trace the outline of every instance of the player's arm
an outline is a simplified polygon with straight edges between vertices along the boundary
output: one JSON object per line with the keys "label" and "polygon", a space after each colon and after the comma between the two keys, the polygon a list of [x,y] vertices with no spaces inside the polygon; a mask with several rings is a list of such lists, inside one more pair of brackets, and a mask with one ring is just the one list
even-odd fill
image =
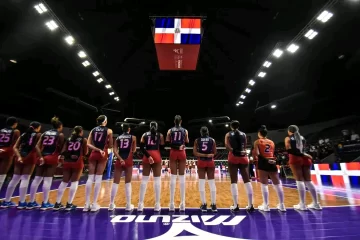
{"label": "player's arm", "polygon": [[20,136],[20,131],[16,129],[15,128],[12,140],[11,146],[14,146]]}
{"label": "player's arm", "polygon": [[63,145],[62,149],[60,153],[60,157],[63,158],[64,158],[66,152],[67,152],[68,145],[68,141],[67,139]]}
{"label": "player's arm", "polygon": [[287,150],[291,149],[290,138],[288,137],[286,137],[284,141],[286,150]]}
{"label": "player's arm", "polygon": [[14,152],[18,159],[21,159],[21,156],[19,150],[21,138],[20,136],[16,141],[14,146],[13,148]]}
{"label": "player's arm", "polygon": [[185,130],[185,143],[188,144],[189,142],[189,137],[188,132],[189,131]]}
{"label": "player's arm", "polygon": [[169,129],[166,136],[166,142],[169,143],[171,142],[171,132]]}
{"label": "player's arm", "polygon": [[254,149],[252,153],[254,160],[256,161],[258,160],[258,156],[260,155],[259,147],[259,143],[257,139],[254,143]]}
{"label": "player's arm", "polygon": [[108,137],[108,148],[111,148],[109,149],[113,148],[113,133],[112,129],[108,129],[107,131]]}
{"label": "player's arm", "polygon": [[132,152],[135,153],[136,151],[137,144],[136,141],[136,136],[132,136]]}
{"label": "player's arm", "polygon": [[228,132],[225,136],[225,141],[224,139],[226,149],[230,152],[234,151],[233,150],[233,149],[230,144],[229,139],[229,134]]}
{"label": "player's arm", "polygon": [[38,139],[36,135],[36,137],[37,143],[35,147],[37,153],[39,157],[39,158],[43,158],[41,151],[42,147],[42,143],[44,134],[44,132]]}
{"label": "player's arm", "polygon": [[[117,147],[118,143],[117,142],[119,141],[115,141],[114,143],[113,152],[116,157],[117,157],[118,161],[124,161],[121,157],[118,152],[118,145]],[[89,140],[88,141],[89,143]],[[89,147],[89,144],[88,145]]]}
{"label": "player's arm", "polygon": [[213,151],[214,157],[217,153],[216,142],[213,138]]}
{"label": "player's arm", "polygon": [[63,149],[65,141],[65,138],[63,133],[60,133],[59,135],[59,139],[58,143],[59,149]]}
{"label": "player's arm", "polygon": [[86,155],[88,151],[87,140],[86,138],[83,138],[82,148],[83,154],[84,157]]}
{"label": "player's arm", "polygon": [[160,133],[160,150],[164,150],[165,148],[165,142],[163,134]]}
{"label": "player's arm", "polygon": [[143,134],[140,141],[140,150],[148,159],[150,156],[150,155],[147,151],[145,147],[145,143],[144,136],[146,134]]}
{"label": "player's arm", "polygon": [[98,148],[93,145],[92,134],[92,130],[89,135],[89,137],[87,143],[88,148],[94,150],[92,151],[96,151],[101,152],[102,150]]}

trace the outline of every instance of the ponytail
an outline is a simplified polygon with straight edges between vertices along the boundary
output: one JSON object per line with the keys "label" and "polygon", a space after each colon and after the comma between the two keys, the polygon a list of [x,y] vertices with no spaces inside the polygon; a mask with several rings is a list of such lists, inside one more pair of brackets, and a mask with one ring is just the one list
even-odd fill
{"label": "ponytail", "polygon": [[22,140],[25,142],[28,142],[29,141],[32,134],[33,133],[36,131],[34,130],[38,128],[42,125],[38,122],[35,121],[30,123],[29,127],[22,136]]}
{"label": "ponytail", "polygon": [[151,135],[156,135],[158,127],[158,126],[157,122],[154,121],[150,123],[150,129]]}
{"label": "ponytail", "polygon": [[207,127],[206,126],[202,126],[204,127],[201,127],[200,132],[201,136],[204,137],[206,136],[207,138],[209,135],[209,131]]}
{"label": "ponytail", "polygon": [[76,128],[75,126],[71,135],[71,140],[74,140],[79,137],[81,133],[83,130],[84,129],[80,126],[76,126]]}
{"label": "ponytail", "polygon": [[180,115],[176,115],[174,119],[174,122],[176,126],[179,126],[181,123],[182,119]]}
{"label": "ponytail", "polygon": [[62,122],[60,121],[58,117],[54,116],[51,120],[51,125],[52,123],[53,128],[58,129],[62,126]]}
{"label": "ponytail", "polygon": [[303,147],[302,137],[299,131],[299,130],[298,126],[294,125],[290,125],[288,128],[288,130],[291,134],[292,132],[296,141],[296,147],[302,152],[304,145]]}

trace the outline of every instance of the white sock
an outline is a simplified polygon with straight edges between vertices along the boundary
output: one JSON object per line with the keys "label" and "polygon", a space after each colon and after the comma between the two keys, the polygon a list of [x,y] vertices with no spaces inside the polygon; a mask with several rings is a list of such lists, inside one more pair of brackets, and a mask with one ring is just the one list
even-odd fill
{"label": "white sock", "polygon": [[102,175],[95,175],[95,185],[94,190],[93,203],[97,203],[98,197],[100,192],[102,179]]}
{"label": "white sock", "polygon": [[245,185],[246,193],[247,191],[248,201],[248,206],[252,206],[253,204],[253,189],[251,183],[252,182],[248,182],[243,185]]}
{"label": "white sock", "polygon": [[130,206],[131,205],[131,201],[132,187],[131,183],[126,183],[125,186],[126,202],[127,206]]}
{"label": "white sock", "polygon": [[17,185],[20,181],[21,177],[21,175],[16,175],[14,174],[7,188],[6,194],[5,197],[5,201],[7,202],[11,201],[11,196],[12,198],[15,189]]}
{"label": "white sock", "polygon": [[154,183],[155,199],[155,204],[160,204],[161,188],[161,178],[159,177],[154,177]]}
{"label": "white sock", "polygon": [[90,204],[90,197],[92,189],[92,186],[94,181],[95,175],[93,174],[89,174],[88,177],[86,184],[85,191],[85,203],[86,205]]}
{"label": "white sock", "polygon": [[180,202],[181,204],[185,204],[185,175],[179,175],[180,189]]}
{"label": "white sock", "polygon": [[211,200],[211,204],[216,204],[216,189],[215,180],[213,179],[209,180],[208,179],[209,190],[210,188]]}
{"label": "white sock", "polygon": [[43,185],[42,190],[43,188],[43,202],[46,203],[47,203],[49,199],[49,195],[52,182],[53,178],[54,177],[44,177]]}
{"label": "white sock", "polygon": [[282,186],[282,184],[276,184],[278,185],[273,185],[273,187],[277,194],[279,201],[280,204],[284,204],[284,194]]}
{"label": "white sock", "polygon": [[6,174],[2,174],[1,176],[0,174],[0,192],[1,190],[1,189],[4,183],[6,178]]}
{"label": "white sock", "polygon": [[199,188],[200,196],[201,204],[206,204],[205,189],[205,179],[199,179]]}
{"label": "white sock", "polygon": [[79,182],[77,181],[73,182],[71,182],[69,193],[68,199],[68,203],[71,204],[72,204],[73,201],[78,187]]}
{"label": "white sock", "polygon": [[112,186],[110,200],[110,204],[114,204],[115,198],[117,194],[119,184],[113,183]]}
{"label": "white sock", "polygon": [[67,187],[68,183],[66,182],[64,182],[62,181],[58,188],[57,193],[56,203],[61,203],[62,198],[65,190]]}
{"label": "white sock", "polygon": [[305,185],[303,181],[296,181],[296,183],[298,190],[300,203],[303,204],[305,203],[305,196],[306,192]]}
{"label": "white sock", "polygon": [[26,198],[27,191],[29,183],[30,175],[21,175],[21,182],[19,188],[19,202],[24,203]]}
{"label": "white sock", "polygon": [[263,204],[266,206],[268,206],[269,202],[269,192],[268,185],[266,184],[262,184],[261,182],[261,188],[263,200]]}
{"label": "white sock", "polygon": [[43,177],[39,176],[35,176],[35,178],[34,178],[30,187],[30,202],[34,202],[35,200],[37,191],[40,184],[43,180]]}
{"label": "white sock", "polygon": [[177,175],[173,174],[171,174],[170,179],[170,204],[174,204],[174,197],[175,193],[176,181]]}
{"label": "white sock", "polygon": [[139,204],[143,204],[144,203],[144,199],[147,187],[147,185],[149,180],[149,176],[143,176],[142,179],[140,187],[139,202]]}
{"label": "white sock", "polygon": [[238,204],[238,187],[237,183],[232,183],[231,186],[231,191],[233,200],[233,204],[235,204],[232,206],[236,207]]}
{"label": "white sock", "polygon": [[313,202],[314,203],[318,203],[318,198],[316,189],[314,184],[310,181],[305,181],[305,184],[309,191],[311,195]]}

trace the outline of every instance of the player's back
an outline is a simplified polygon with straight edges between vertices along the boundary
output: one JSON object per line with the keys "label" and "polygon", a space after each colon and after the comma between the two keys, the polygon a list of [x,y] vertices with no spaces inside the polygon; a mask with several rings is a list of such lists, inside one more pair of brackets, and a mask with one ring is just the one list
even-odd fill
{"label": "player's back", "polygon": [[273,141],[269,139],[263,138],[265,139],[259,139],[257,144],[260,155],[265,158],[270,158],[268,159],[274,158],[275,145]]}
{"label": "player's back", "polygon": [[121,157],[121,158],[126,159],[128,158],[132,150],[132,144],[133,136],[132,135],[128,133],[125,133],[121,135],[116,139],[117,142],[118,152]]}
{"label": "player's back", "polygon": [[59,132],[55,129],[51,130],[49,130],[45,132],[42,136],[42,144],[43,150],[42,148],[42,153],[44,156],[54,154],[52,153],[56,152],[58,145]]}
{"label": "player's back", "polygon": [[0,130],[0,148],[6,147],[10,147],[12,145],[12,141],[14,134],[14,129],[10,128],[4,128]]}
{"label": "player's back", "polygon": [[104,150],[107,145],[108,141],[108,128],[104,126],[98,126],[94,128],[93,127],[92,133],[91,131],[92,137],[93,145],[97,148]]}
{"label": "player's back", "polygon": [[186,129],[181,127],[174,127],[170,129],[170,139],[171,143],[177,145],[181,145],[185,144],[186,133]]}
{"label": "player's back", "polygon": [[85,139],[81,136],[80,136],[76,138],[69,138],[67,144],[67,150],[66,159],[72,161],[77,161],[82,155],[83,150],[82,148],[84,140]]}
{"label": "player's back", "polygon": [[150,132],[146,132],[143,137],[144,139],[146,150],[159,150],[160,140],[160,135],[161,134],[157,133],[154,135]]}
{"label": "player's back", "polygon": [[[215,142],[213,138],[209,137],[202,137],[197,139],[198,152],[204,154],[209,154],[213,153],[214,142]],[[200,157],[200,160],[210,160],[213,158],[211,157]]]}
{"label": "player's back", "polygon": [[245,151],[246,143],[246,134],[238,130],[234,130],[229,132],[229,142],[231,146],[235,151],[233,152],[234,156],[243,156],[241,152],[243,152]]}

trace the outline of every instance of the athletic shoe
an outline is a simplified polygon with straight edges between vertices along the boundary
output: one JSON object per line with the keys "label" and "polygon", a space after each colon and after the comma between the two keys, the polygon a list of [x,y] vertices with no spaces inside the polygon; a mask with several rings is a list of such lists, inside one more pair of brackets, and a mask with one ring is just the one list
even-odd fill
{"label": "athletic shoe", "polygon": [[137,210],[138,212],[142,212],[144,208],[144,204],[143,203],[139,203],[138,206]]}
{"label": "athletic shoe", "polygon": [[27,203],[25,202],[19,202],[17,208],[18,209],[25,209],[27,207]]}
{"label": "athletic shoe", "polygon": [[9,201],[10,202],[3,201],[1,205],[1,208],[3,208],[16,207],[18,205],[16,203]]}
{"label": "athletic shoe", "polygon": [[322,208],[320,204],[318,203],[316,203],[312,202],[311,204],[307,205],[307,208],[317,210],[322,210]]}
{"label": "athletic shoe", "polygon": [[54,206],[53,210],[56,211],[63,209],[64,207],[61,203],[57,203],[57,201]]}
{"label": "athletic shoe", "polygon": [[266,212],[269,212],[270,210],[269,205],[261,204],[263,205],[258,206],[258,210]]}
{"label": "athletic shoe", "polygon": [[278,204],[277,207],[278,210],[282,212],[286,212],[286,208],[284,204]]}
{"label": "athletic shoe", "polygon": [[67,203],[65,209],[67,211],[75,210],[77,207],[77,206],[73,204]]}
{"label": "athletic shoe", "polygon": [[175,206],[172,202],[169,207],[169,211],[171,212],[175,212]]}
{"label": "athletic shoe", "polygon": [[295,210],[305,211],[308,210],[305,204],[304,203],[300,203],[298,204],[293,206]]}
{"label": "athletic shoe", "polygon": [[210,209],[211,207],[211,211],[216,213],[217,212],[218,212],[216,205],[217,204],[211,204]]}
{"label": "athletic shoe", "polygon": [[92,212],[96,212],[100,210],[100,208],[99,204],[95,203],[94,202],[91,206],[90,212],[91,211]]}
{"label": "athletic shoe", "polygon": [[161,207],[159,203],[157,203],[156,205],[155,203],[154,211],[156,212],[160,212],[161,211]]}
{"label": "athletic shoe", "polygon": [[39,208],[42,206],[35,201],[33,202],[29,202],[26,207],[26,209],[30,210],[34,208]]}
{"label": "athletic shoe", "polygon": [[53,209],[54,207],[54,205],[48,202],[46,203],[43,202],[40,208],[40,210],[44,210]]}
{"label": "athletic shoe", "polygon": [[125,211],[132,211],[134,209],[134,205],[132,204],[127,205],[129,204],[127,204],[125,208]]}
{"label": "athletic shoe", "polygon": [[240,210],[238,205],[234,206],[233,204],[231,207],[230,205],[230,210],[234,212],[239,212]]}
{"label": "athletic shoe", "polygon": [[180,203],[179,207],[179,211],[184,212],[185,210],[185,204],[184,203]]}
{"label": "athletic shoe", "polygon": [[116,206],[115,204],[111,203],[109,206],[108,210],[111,211],[115,210]]}
{"label": "athletic shoe", "polygon": [[200,206],[200,210],[203,212],[207,212],[207,204],[203,204]]}
{"label": "athletic shoe", "polygon": [[83,208],[83,212],[87,212],[91,210],[91,205],[89,203],[85,203],[85,206]]}
{"label": "athletic shoe", "polygon": [[249,206],[246,206],[246,211],[249,212],[254,212],[255,211],[255,207],[254,209],[253,205]]}

